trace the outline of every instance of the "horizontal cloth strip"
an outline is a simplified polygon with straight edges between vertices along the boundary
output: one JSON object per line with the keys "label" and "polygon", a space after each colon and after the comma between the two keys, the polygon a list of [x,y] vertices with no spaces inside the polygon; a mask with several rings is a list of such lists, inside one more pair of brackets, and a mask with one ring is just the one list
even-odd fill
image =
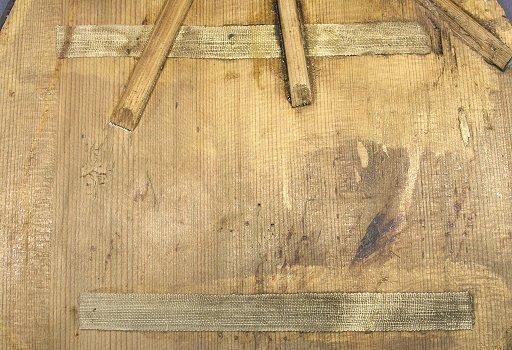
{"label": "horizontal cloth strip", "polygon": [[417,331],[440,330],[467,330],[473,327],[473,303],[471,295],[465,291],[451,293],[349,293],[238,295],[105,294],[83,294],[80,298],[79,316],[81,329],[133,331],[271,331],[332,332],[359,331]]}
{"label": "horizontal cloth strip", "polygon": [[[306,25],[306,43],[308,55],[320,57],[331,56],[412,54],[427,54],[431,52],[430,38],[422,26],[415,22],[382,22],[376,23],[342,24],[324,24]],[[274,25],[254,25],[250,26],[227,26],[219,27],[183,26],[168,57],[179,58],[241,59],[262,58],[277,58],[281,56],[280,46]],[[95,26],[57,27],[57,52],[60,58],[96,57],[115,57],[126,56],[139,57],[152,30],[152,26],[107,25],[105,26]]]}

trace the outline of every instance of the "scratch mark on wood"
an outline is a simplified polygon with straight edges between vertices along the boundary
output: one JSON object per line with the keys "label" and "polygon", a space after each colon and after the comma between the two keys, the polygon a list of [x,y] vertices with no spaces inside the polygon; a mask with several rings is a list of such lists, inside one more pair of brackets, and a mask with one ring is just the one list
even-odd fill
{"label": "scratch mark on wood", "polygon": [[486,110],[483,114],[484,123],[485,127],[486,130],[490,131],[494,131],[494,127],[493,123],[491,119],[491,117],[487,111]]}
{"label": "scratch mark on wood", "polygon": [[87,193],[96,197],[99,186],[104,186],[107,182],[114,166],[105,161],[106,156],[102,146],[92,145],[94,146],[88,146],[87,160],[81,165],[81,177],[84,181],[84,184],[87,189]]}
{"label": "scratch mark on wood", "polygon": [[143,202],[147,199],[149,194],[151,194],[153,201],[153,207],[156,207],[158,203],[157,202],[157,198],[153,183],[149,174],[146,174],[146,176],[143,182],[139,187],[135,189],[133,197],[134,202]]}
{"label": "scratch mark on wood", "polygon": [[286,162],[281,162],[282,184],[282,192],[283,202],[285,206],[288,210],[292,210],[292,204],[289,192],[289,173],[287,168],[287,164],[284,163]]}
{"label": "scratch mark on wood", "polygon": [[368,168],[369,164],[369,155],[367,150],[365,146],[362,142],[359,141],[357,145],[357,151],[359,158],[361,162],[361,167],[365,169]]}
{"label": "scratch mark on wood", "polygon": [[468,147],[471,136],[471,133],[468,122],[466,113],[464,109],[463,108],[459,108],[459,114],[458,116],[460,133],[465,146]]}

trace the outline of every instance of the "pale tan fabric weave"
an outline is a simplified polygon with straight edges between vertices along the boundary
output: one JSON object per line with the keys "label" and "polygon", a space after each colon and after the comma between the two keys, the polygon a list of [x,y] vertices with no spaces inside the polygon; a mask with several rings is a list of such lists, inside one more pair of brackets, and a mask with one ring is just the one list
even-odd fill
{"label": "pale tan fabric weave", "polygon": [[[379,23],[345,24],[322,24],[306,25],[305,30],[307,52],[309,56],[323,57],[331,56],[378,55],[409,54],[427,54],[431,52],[430,39],[423,27],[415,22],[383,22]],[[170,52],[169,57],[180,58],[229,59],[280,58],[281,53],[275,26],[271,25],[254,25],[252,26],[232,26],[214,27],[186,26],[181,28],[174,46]],[[151,32],[152,26],[110,25],[106,26],[57,27],[57,54],[62,58],[95,57],[140,56]]]}
{"label": "pale tan fabric weave", "polygon": [[312,294],[234,295],[187,295],[125,294],[83,294],[80,299],[79,316],[81,329],[140,331],[291,331],[314,332],[377,331],[468,330],[473,327],[473,303],[471,295],[466,292],[448,293],[348,293]]}

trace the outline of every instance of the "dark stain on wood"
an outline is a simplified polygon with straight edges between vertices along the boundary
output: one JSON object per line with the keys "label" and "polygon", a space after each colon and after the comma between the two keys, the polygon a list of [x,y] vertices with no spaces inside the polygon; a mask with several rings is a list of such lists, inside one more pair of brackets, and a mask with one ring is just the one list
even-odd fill
{"label": "dark stain on wood", "polygon": [[388,257],[393,255],[389,247],[398,237],[405,227],[410,206],[414,201],[414,193],[420,165],[420,154],[402,149],[389,149],[383,150],[381,145],[368,144],[364,146],[369,150],[368,169],[361,169],[363,176],[362,188],[366,198],[374,202],[380,203],[381,209],[372,218],[360,243],[352,262],[352,266],[373,256]]}
{"label": "dark stain on wood", "polygon": [[462,204],[458,201],[457,200],[454,204],[454,209],[456,218],[459,218],[460,217],[460,213],[462,209]]}
{"label": "dark stain on wood", "polygon": [[265,262],[263,259],[257,266],[255,272],[255,284],[256,292],[257,294],[261,294],[265,292],[265,287],[264,266]]}
{"label": "dark stain on wood", "polygon": [[71,45],[74,29],[72,26],[66,26],[64,43],[62,49],[59,53],[59,58],[62,59],[66,58],[68,55]]}
{"label": "dark stain on wood", "polygon": [[440,23],[436,20],[433,14],[422,6],[416,3],[417,16],[419,21],[423,26],[426,30],[429,35],[431,43],[432,52],[437,55],[443,55],[443,48],[442,27]]}
{"label": "dark stain on wood", "polygon": [[[335,202],[342,202],[354,196],[361,199],[353,214],[339,214],[338,218],[349,219],[355,223],[350,227],[351,247],[343,253],[353,255],[346,262],[352,265],[375,258],[381,259],[393,257],[392,245],[406,226],[411,205],[415,202],[415,184],[421,162],[416,151],[400,147],[388,147],[371,141],[354,139],[349,141],[344,140],[331,147],[323,148],[309,154],[305,159],[303,166],[302,187],[304,182],[309,201],[308,218],[306,222],[315,222],[315,213],[322,207],[321,203],[326,197]],[[301,244],[310,251],[300,260],[300,264],[321,264],[326,263],[314,251],[320,232],[315,229],[315,225],[306,225],[306,234],[310,237],[309,241],[300,241],[296,238],[296,245]],[[288,265],[291,261],[285,248],[284,255]],[[291,247],[290,240],[284,246]],[[316,220],[322,220],[320,215]]]}
{"label": "dark stain on wood", "polygon": [[253,69],[252,74],[253,78],[257,85],[260,90],[263,89],[261,76],[264,71],[270,69],[267,65],[267,60],[263,59],[257,59],[253,60]]}
{"label": "dark stain on wood", "polygon": [[308,232],[303,228],[297,230],[293,227],[288,231],[284,245],[284,250],[282,247],[278,252],[278,256],[283,260],[282,267],[291,267],[299,265],[307,266],[322,265],[322,259],[317,259],[313,253],[315,249],[315,244],[320,234],[312,231]]}
{"label": "dark stain on wood", "polygon": [[381,248],[394,241],[396,237],[393,233],[395,232],[402,222],[403,218],[399,217],[389,219],[386,213],[378,213],[367,228],[366,234],[362,240],[355,257],[355,260],[362,260],[366,259],[376,251]]}
{"label": "dark stain on wood", "polygon": [[225,77],[224,77],[226,81],[239,79],[240,77],[240,73],[238,72],[232,71],[228,71],[225,73]]}
{"label": "dark stain on wood", "polygon": [[512,327],[505,332],[504,341],[504,345],[503,349],[506,350],[512,350]]}
{"label": "dark stain on wood", "polygon": [[260,2],[253,1],[249,2],[250,10],[250,18],[247,19],[247,25],[251,25],[272,24],[274,19],[272,18],[274,10],[274,1],[266,1]]}
{"label": "dark stain on wood", "polygon": [[[409,166],[409,159],[406,148],[388,148],[384,149],[382,145],[371,142],[363,142],[368,154],[368,165],[366,169],[359,165],[359,170],[361,177],[361,181],[358,190],[362,192],[364,197],[368,199],[373,198],[378,199],[377,209],[383,208],[388,205],[392,198],[396,196],[396,191],[406,180],[407,173]],[[360,157],[357,152],[353,152],[355,157]]]}

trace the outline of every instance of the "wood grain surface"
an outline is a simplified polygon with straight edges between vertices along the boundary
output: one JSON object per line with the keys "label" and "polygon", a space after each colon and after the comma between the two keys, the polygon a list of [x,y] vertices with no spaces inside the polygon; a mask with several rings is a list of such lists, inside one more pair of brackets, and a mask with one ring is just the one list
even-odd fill
{"label": "wood grain surface", "polygon": [[[280,59],[231,61],[174,59],[163,70],[139,127],[131,134],[108,126],[109,118],[134,65],[134,58],[62,59],[55,58],[55,29],[57,25],[153,24],[164,2],[125,0],[28,0],[18,1],[0,35],[0,181],[0,277],[0,348],[5,349],[403,349],[510,349],[512,345],[512,170],[511,155],[512,75],[488,64],[446,28],[441,28],[443,55],[312,58],[315,100],[310,107],[300,110],[289,108]],[[436,292],[470,291],[475,299],[475,328],[471,331],[410,333],[365,333],[321,334],[248,332],[200,333],[157,333],[78,331],[78,295],[89,292],[246,294],[304,292]],[[414,2],[395,0],[303,0],[304,19],[308,23],[345,23],[419,19]],[[249,0],[194,1],[186,25],[274,24],[276,18],[271,1]],[[511,27],[495,1],[466,0],[458,4],[495,31],[508,46],[512,43]]]}

